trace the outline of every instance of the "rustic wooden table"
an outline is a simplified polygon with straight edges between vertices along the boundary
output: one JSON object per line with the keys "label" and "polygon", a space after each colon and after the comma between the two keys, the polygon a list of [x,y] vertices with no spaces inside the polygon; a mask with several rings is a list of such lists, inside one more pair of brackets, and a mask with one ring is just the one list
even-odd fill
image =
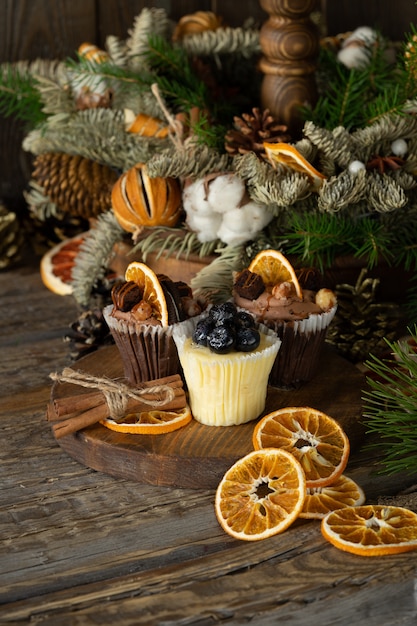
{"label": "rustic wooden table", "polygon": [[[80,625],[114,623],[120,626],[145,624],[172,625],[252,624],[331,625],[415,625],[417,617],[416,569],[417,553],[377,558],[366,558],[343,553],[323,540],[318,521],[299,521],[281,535],[261,542],[238,542],[223,532],[216,521],[213,504],[214,490],[152,486],[94,471],[74,460],[54,439],[44,414],[51,390],[50,373],[70,364],[63,338],[65,330],[78,314],[73,299],[54,295],[42,286],[37,261],[29,261],[0,274],[0,370],[1,470],[0,624]],[[352,454],[347,473],[363,486],[370,503],[391,497],[408,489],[415,492],[416,477],[376,477],[374,464],[362,451]]]}

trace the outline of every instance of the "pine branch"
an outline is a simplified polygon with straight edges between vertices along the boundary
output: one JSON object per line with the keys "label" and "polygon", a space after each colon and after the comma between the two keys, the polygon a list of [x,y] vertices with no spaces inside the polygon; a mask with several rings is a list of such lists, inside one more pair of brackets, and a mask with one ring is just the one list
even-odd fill
{"label": "pine branch", "polygon": [[73,291],[73,295],[78,304],[84,307],[88,306],[93,288],[98,281],[103,278],[111,256],[114,244],[122,238],[124,232],[118,224],[112,211],[98,215],[95,227],[89,231],[76,258],[72,274],[73,278],[72,283]]}
{"label": "pine branch", "polygon": [[25,123],[29,128],[33,128],[37,126],[46,119],[46,115],[42,110],[43,104],[37,86],[37,81],[28,69],[20,71],[11,64],[6,64],[1,66],[0,79],[0,115],[7,117],[13,117]]}
{"label": "pine branch", "polygon": [[167,101],[168,105],[177,110],[183,110],[187,111],[194,107],[205,108],[210,100],[205,84],[194,74],[189,58],[184,49],[178,46],[174,46],[166,40],[157,36],[149,36],[149,50],[144,54],[147,63],[153,74],[159,90]]}
{"label": "pine branch", "polygon": [[[364,417],[367,428],[367,432],[376,434],[380,437],[377,442],[369,444],[369,448],[375,448],[380,450],[382,455],[382,468],[381,473],[391,474],[399,472],[411,473],[417,470],[417,457],[415,453],[417,448],[417,407],[415,399],[417,392],[417,356],[408,345],[400,341],[393,343],[386,341],[388,348],[395,358],[394,360],[381,360],[374,356],[366,364],[370,370],[376,374],[377,378],[367,377],[369,389],[364,392]],[[412,341],[417,342],[417,325],[410,334]]]}
{"label": "pine branch", "polygon": [[198,272],[196,276],[191,281],[191,286],[194,294],[210,302],[223,302],[227,300],[231,297],[233,282],[233,272],[243,268],[244,248],[241,246],[227,246],[216,249],[218,256],[208,265]]}
{"label": "pine branch", "polygon": [[212,254],[218,246],[218,242],[209,242],[201,243],[195,232],[186,232],[182,229],[174,228],[153,228],[143,233],[140,239],[135,245],[132,251],[134,253],[140,252],[145,263],[149,254],[156,253],[157,260],[162,256],[168,258],[172,255],[179,259],[182,255],[186,260],[191,254],[195,254],[203,258]]}

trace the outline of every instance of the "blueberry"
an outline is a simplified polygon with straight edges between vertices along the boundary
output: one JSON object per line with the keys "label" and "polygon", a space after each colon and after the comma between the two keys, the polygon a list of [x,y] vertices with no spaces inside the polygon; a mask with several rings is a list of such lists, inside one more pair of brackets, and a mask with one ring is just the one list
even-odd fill
{"label": "blueberry", "polygon": [[224,354],[229,352],[233,350],[235,346],[235,334],[232,328],[231,328],[226,324],[215,327],[207,337],[207,346],[214,352],[218,354]]}
{"label": "blueberry", "polygon": [[194,330],[192,338],[194,342],[200,345],[207,346],[207,337],[213,329],[215,325],[213,321],[208,318],[205,318],[198,321]]}
{"label": "blueberry", "polygon": [[256,328],[256,325],[254,319],[248,312],[244,311],[239,311],[236,315],[236,322],[238,327],[243,328]]}
{"label": "blueberry", "polygon": [[254,328],[239,328],[236,334],[236,350],[244,352],[254,351],[259,345],[260,341],[260,335],[259,331]]}
{"label": "blueberry", "polygon": [[214,304],[210,310],[209,314],[210,318],[215,321],[216,325],[223,324],[233,324],[237,313],[237,310],[235,304],[231,302],[222,303]]}

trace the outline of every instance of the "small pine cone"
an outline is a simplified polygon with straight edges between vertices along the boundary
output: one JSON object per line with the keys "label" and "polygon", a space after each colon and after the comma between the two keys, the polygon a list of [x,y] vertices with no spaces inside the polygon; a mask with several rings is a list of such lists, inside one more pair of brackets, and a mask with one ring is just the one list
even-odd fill
{"label": "small pine cone", "polygon": [[335,346],[338,352],[344,357],[352,362],[356,363],[366,360],[370,354],[381,356],[387,349],[386,339],[392,341],[397,337],[401,321],[401,312],[399,304],[377,301],[376,292],[379,283],[379,279],[365,278],[367,271],[363,269],[355,285],[337,285],[335,291],[338,302],[338,308],[335,316],[327,331],[326,341]]}
{"label": "small pine cone", "polygon": [[111,190],[119,175],[109,167],[78,155],[71,155],[63,153],[45,153],[37,156],[34,162],[33,178],[43,189],[45,194],[63,212],[87,219],[95,217],[111,208]]}
{"label": "small pine cone", "polygon": [[71,324],[70,329],[64,337],[64,341],[69,344],[69,356],[74,361],[92,352],[105,345],[110,345],[114,343],[112,336],[102,314],[102,311],[98,309],[83,311],[77,320]]}
{"label": "small pine cone", "polygon": [[22,244],[23,244],[23,237],[17,217],[14,212],[9,212],[4,206],[0,204],[0,269],[6,268],[19,258]]}
{"label": "small pine cone", "polygon": [[252,114],[243,113],[241,117],[234,116],[234,124],[235,128],[228,131],[225,137],[225,148],[228,153],[232,155],[254,152],[260,156],[265,155],[264,142],[275,143],[291,141],[291,136],[288,132],[287,126],[278,122],[270,113],[268,109],[262,111],[258,108],[252,108]]}

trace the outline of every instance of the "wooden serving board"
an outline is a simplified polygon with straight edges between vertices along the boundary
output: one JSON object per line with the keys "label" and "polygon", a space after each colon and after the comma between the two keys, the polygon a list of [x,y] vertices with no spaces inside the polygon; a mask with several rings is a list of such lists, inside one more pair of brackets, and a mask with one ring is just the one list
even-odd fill
{"label": "wooden serving board", "polygon": [[[256,421],[237,426],[223,427],[205,426],[193,420],[186,426],[171,433],[160,435],[135,435],[118,433],[97,424],[71,435],[57,439],[58,444],[72,457],[89,468],[118,477],[130,479],[141,483],[189,488],[215,489],[226,470],[237,460],[252,450],[252,433]],[[355,366],[338,356],[329,346],[323,352],[318,372],[314,379],[297,390],[281,390],[269,387],[264,415],[287,406],[310,406],[324,412],[338,420],[349,437],[352,449],[358,446],[363,436],[363,428],[359,422],[362,410],[361,397],[365,382],[364,377]],[[108,346],[77,361],[76,369],[93,375],[119,378],[123,377],[123,368],[116,346]],[[67,383],[55,383],[51,393],[53,399],[81,392],[81,387]]]}

